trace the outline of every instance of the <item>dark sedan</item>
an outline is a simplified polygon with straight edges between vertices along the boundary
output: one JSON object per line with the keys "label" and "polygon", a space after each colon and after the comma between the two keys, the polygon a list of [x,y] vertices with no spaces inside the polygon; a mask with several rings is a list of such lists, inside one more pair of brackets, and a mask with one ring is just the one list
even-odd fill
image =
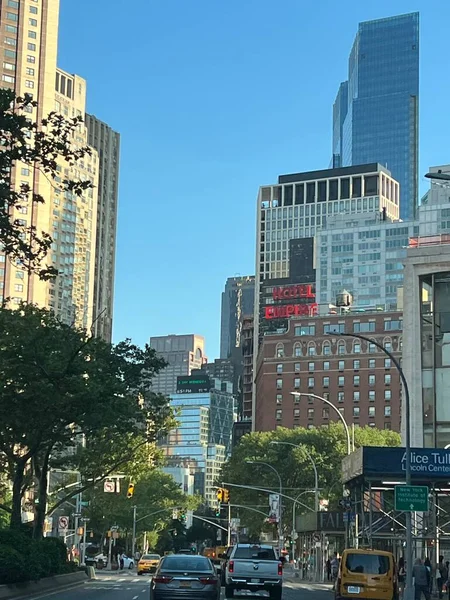
{"label": "dark sedan", "polygon": [[220,582],[214,567],[208,558],[196,555],[185,555],[175,554],[164,557],[161,561],[151,582],[150,599],[155,600],[220,600]]}

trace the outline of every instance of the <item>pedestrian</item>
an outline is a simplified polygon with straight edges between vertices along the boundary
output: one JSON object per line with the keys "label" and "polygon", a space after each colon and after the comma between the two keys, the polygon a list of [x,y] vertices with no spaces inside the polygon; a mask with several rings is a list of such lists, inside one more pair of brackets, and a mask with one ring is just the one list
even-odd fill
{"label": "pedestrian", "polygon": [[339,562],[338,553],[336,552],[335,551],[332,559],[331,562],[331,569],[332,581],[335,582],[337,578],[339,569]]}
{"label": "pedestrian", "polygon": [[137,563],[140,560],[141,556],[141,554],[139,550],[136,550],[135,555],[135,559]]}
{"label": "pedestrian", "polygon": [[331,562],[329,558],[328,558],[326,562],[326,564],[327,580],[330,581],[331,579]]}
{"label": "pedestrian", "polygon": [[120,570],[123,570],[124,568],[124,556],[125,556],[123,552],[120,556]]}
{"label": "pedestrian", "polygon": [[429,579],[429,587],[430,593],[432,592],[433,584],[433,576],[432,578],[433,573],[432,566],[429,557],[426,557],[425,562],[424,560],[424,565],[426,568],[428,573]]}
{"label": "pedestrian", "polygon": [[444,557],[441,555],[438,562],[436,576],[437,574],[437,587],[440,600],[443,598],[443,587],[446,583],[448,579],[448,574],[449,574],[447,565],[444,562]]}
{"label": "pedestrian", "polygon": [[421,600],[422,592],[425,597],[425,600],[430,600],[430,574],[426,566],[422,562],[420,558],[417,558],[414,564],[412,575],[413,575],[414,588],[415,592],[414,594],[415,600]]}
{"label": "pedestrian", "polygon": [[405,586],[406,574],[404,557],[400,557],[397,568],[398,588],[399,596],[403,598],[403,594]]}

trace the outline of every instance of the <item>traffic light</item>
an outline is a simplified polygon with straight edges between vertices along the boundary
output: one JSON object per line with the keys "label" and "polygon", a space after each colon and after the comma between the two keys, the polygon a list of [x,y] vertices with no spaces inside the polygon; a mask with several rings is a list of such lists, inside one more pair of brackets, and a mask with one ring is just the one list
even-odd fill
{"label": "traffic light", "polygon": [[223,489],[223,503],[228,504],[230,500],[230,493],[228,489]]}
{"label": "traffic light", "polygon": [[221,513],[221,506],[219,503],[218,506],[216,508],[215,516],[218,517],[220,517]]}
{"label": "traffic light", "polygon": [[183,509],[181,509],[180,512],[180,517],[179,519],[182,524],[186,523],[186,511]]}
{"label": "traffic light", "polygon": [[128,499],[132,498],[134,494],[134,490],[135,486],[134,483],[129,483],[127,493],[127,497]]}
{"label": "traffic light", "polygon": [[217,499],[219,503],[222,503],[224,498],[224,489],[222,488],[218,488],[217,491]]}

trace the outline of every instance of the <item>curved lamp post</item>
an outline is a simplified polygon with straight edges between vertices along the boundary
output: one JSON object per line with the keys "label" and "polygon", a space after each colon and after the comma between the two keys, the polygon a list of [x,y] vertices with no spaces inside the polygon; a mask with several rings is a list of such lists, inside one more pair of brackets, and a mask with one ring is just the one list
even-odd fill
{"label": "curved lamp post", "polygon": [[279,484],[279,515],[278,530],[278,534],[280,550],[283,542],[282,537],[282,494],[283,494],[281,477],[277,469],[270,464],[269,463],[255,460],[246,460],[246,464],[257,464],[265,466],[272,470],[276,474],[278,478]]}

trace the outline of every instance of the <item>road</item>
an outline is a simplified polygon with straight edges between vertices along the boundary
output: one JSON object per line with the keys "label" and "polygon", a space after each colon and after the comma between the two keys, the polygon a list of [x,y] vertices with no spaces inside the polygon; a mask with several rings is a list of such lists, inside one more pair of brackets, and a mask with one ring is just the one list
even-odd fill
{"label": "road", "polygon": [[[149,600],[150,576],[138,576],[133,572],[118,573],[111,574],[98,573],[95,580],[86,581],[83,585],[64,591],[60,591],[33,597],[26,600]],[[299,583],[292,581],[285,581],[283,591],[283,600],[298,600],[300,593],[303,600],[334,600],[334,596],[325,586],[318,584]],[[269,597],[263,593],[242,595],[242,598],[254,598]],[[224,596],[222,589],[222,600]]]}

